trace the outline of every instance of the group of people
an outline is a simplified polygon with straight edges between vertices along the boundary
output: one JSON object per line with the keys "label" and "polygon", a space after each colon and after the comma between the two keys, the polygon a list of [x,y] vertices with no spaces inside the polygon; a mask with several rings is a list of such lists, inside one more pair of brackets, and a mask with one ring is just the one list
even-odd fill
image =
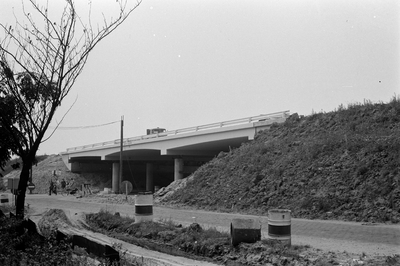
{"label": "group of people", "polygon": [[71,179],[71,181],[67,183],[67,181],[63,178],[61,181],[61,182],[57,179],[54,180],[53,178],[50,179],[49,188],[49,195],[53,194],[57,195],[57,188],[60,187],[62,191],[63,190],[64,190],[68,187],[73,183],[73,179]]}

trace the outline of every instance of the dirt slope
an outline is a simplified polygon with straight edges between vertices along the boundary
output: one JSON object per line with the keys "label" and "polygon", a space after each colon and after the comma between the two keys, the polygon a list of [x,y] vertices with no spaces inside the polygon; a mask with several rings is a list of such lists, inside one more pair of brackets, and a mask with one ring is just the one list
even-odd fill
{"label": "dirt slope", "polygon": [[192,180],[188,181],[185,187],[158,200],[162,203],[184,205],[199,208],[259,214],[266,214],[269,208],[286,208],[291,210],[294,217],[377,222],[389,222],[398,223],[400,219],[400,98],[395,98],[388,104],[372,104],[368,102],[351,105],[347,108],[340,106],[336,112],[314,114],[306,117],[295,114],[291,115],[284,124],[276,124],[268,130],[259,133],[255,140],[227,153],[222,153],[216,158],[196,171]]}

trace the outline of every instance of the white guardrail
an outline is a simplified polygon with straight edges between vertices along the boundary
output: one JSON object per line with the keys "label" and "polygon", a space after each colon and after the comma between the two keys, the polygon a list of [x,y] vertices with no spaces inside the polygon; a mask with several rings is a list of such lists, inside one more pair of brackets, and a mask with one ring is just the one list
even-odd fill
{"label": "white guardrail", "polygon": [[[124,138],[123,141],[124,145],[132,144],[133,142],[143,140],[174,135],[186,133],[196,132],[198,131],[216,128],[221,128],[227,126],[257,122],[260,122],[270,120],[274,120],[283,118],[287,118],[289,115],[289,110],[285,111],[279,112],[274,113],[264,114],[256,116],[214,123],[186,128],[168,131],[163,132],[155,134],[145,135],[134,137],[128,138]],[[67,148],[67,153],[70,152],[79,151],[87,149],[91,149],[109,146],[113,146],[120,145],[120,139],[116,139],[116,140],[98,143],[69,148]]]}

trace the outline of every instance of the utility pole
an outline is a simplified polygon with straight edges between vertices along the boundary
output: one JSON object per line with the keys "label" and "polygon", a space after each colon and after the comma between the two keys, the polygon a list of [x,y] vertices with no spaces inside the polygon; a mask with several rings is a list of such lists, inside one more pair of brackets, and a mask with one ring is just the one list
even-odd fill
{"label": "utility pole", "polygon": [[123,149],[123,132],[124,120],[124,116],[122,116],[121,119],[121,131],[120,152],[120,160],[119,175],[118,190],[118,194],[120,189],[121,188],[119,188],[122,181],[123,165],[123,155],[122,157]]}

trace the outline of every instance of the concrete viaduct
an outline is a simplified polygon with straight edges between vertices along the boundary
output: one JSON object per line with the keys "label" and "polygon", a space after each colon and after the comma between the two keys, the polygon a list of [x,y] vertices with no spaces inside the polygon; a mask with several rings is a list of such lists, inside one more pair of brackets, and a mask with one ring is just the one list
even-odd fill
{"label": "concrete viaduct", "polygon": [[159,187],[167,186],[172,182],[186,177],[191,174],[199,167],[213,158],[221,152],[226,152],[239,146],[246,141],[253,140],[258,131],[267,129],[274,123],[283,123],[289,115],[289,111],[274,113],[227,121],[158,133],[123,139],[122,159],[123,165],[122,180],[119,180],[121,143],[120,139],[116,140],[70,148],[61,153],[64,162],[72,173],[90,173],[106,180],[112,180],[112,191],[118,194],[121,181],[130,181],[133,185],[134,189],[138,191],[153,191]]}

